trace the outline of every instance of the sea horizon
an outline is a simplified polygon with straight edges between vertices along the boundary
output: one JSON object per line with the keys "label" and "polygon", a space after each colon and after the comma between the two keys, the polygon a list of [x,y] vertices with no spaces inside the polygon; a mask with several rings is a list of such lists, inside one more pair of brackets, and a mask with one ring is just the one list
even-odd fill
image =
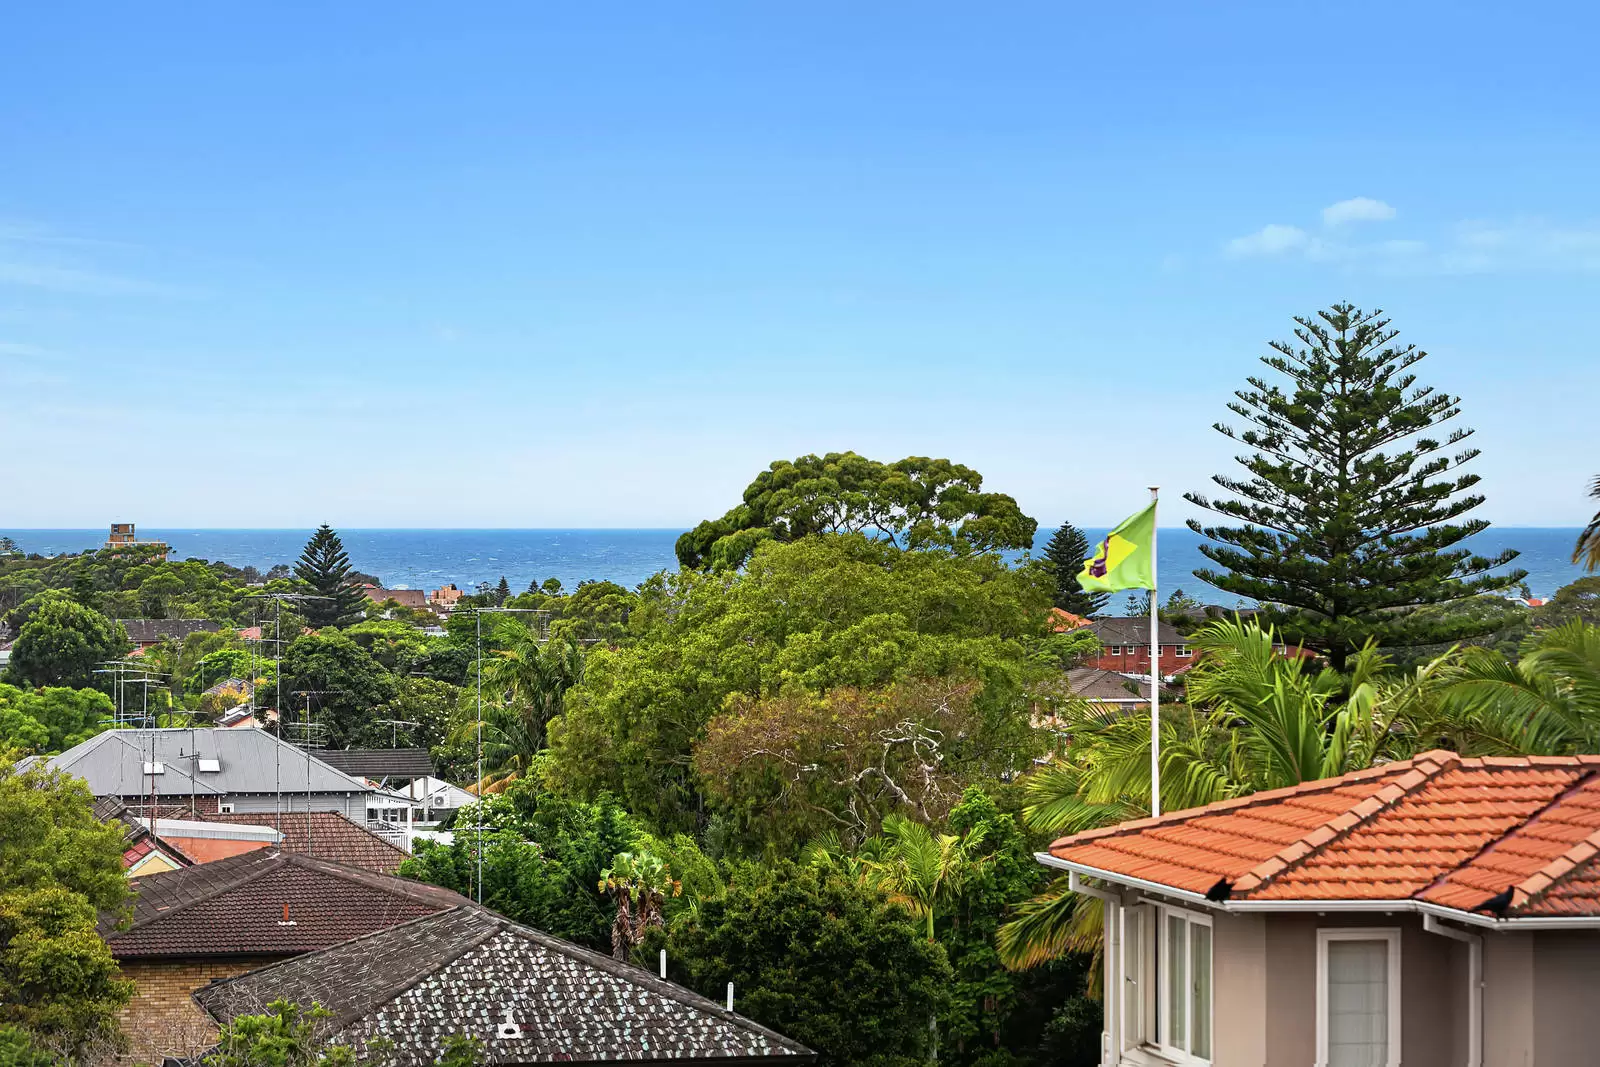
{"label": "sea horizon", "polygon": [[[678,569],[674,546],[684,527],[348,527],[338,530],[354,570],[380,578],[386,588],[433,589],[451,582],[468,591],[483,583],[496,584],[502,575],[516,592],[554,577],[570,590],[583,580],[610,580],[631,589],[658,572]],[[312,530],[302,527],[140,527],[138,537],[169,543],[175,559],[202,559],[265,571],[277,564],[293,564]],[[1512,566],[1528,570],[1527,584],[1535,596],[1545,597],[1586,573],[1569,559],[1580,527],[1497,525],[1469,540],[1469,547],[1488,556],[1512,547],[1522,553]],[[1193,571],[1210,565],[1198,548],[1206,540],[1186,527],[1176,526],[1158,528],[1158,595],[1163,599],[1180,589],[1204,602],[1232,606],[1244,602],[1195,578]],[[100,547],[106,539],[106,528],[0,528],[0,536],[12,537],[23,551],[50,556]],[[1035,555],[1045,546],[1056,526],[1042,523],[1033,543]],[[1105,536],[1107,527],[1083,527],[1091,542]],[[1113,597],[1108,611],[1123,612],[1126,597]]]}

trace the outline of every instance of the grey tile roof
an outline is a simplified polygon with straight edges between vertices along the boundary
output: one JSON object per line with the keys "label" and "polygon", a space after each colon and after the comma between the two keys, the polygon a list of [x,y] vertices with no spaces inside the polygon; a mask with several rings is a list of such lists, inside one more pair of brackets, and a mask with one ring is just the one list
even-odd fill
{"label": "grey tile roof", "polygon": [[[1093,668],[1074,668],[1067,672],[1069,686],[1074,694],[1086,700],[1104,702],[1149,702],[1150,689],[1148,676],[1141,681],[1129,679],[1117,672]],[[1137,686],[1137,695],[1127,687],[1130,683]]]}
{"label": "grey tile roof", "polygon": [[216,632],[221,630],[220,624],[209,620],[197,619],[122,619],[120,620],[131,642],[141,645],[155,644],[165,640],[180,639],[194,632]]}
{"label": "grey tile roof", "polygon": [[329,765],[355,776],[368,778],[403,777],[409,780],[421,776],[428,776],[434,773],[433,763],[427,748],[371,749],[354,748],[342,750],[324,750],[319,753],[320,758]]}
{"label": "grey tile roof", "polygon": [[[273,999],[320,1003],[334,1014],[327,1027],[330,1040],[360,1048],[378,1037],[393,1042],[395,1067],[429,1067],[449,1036],[460,1034],[481,1040],[491,1064],[654,1062],[691,1059],[733,1064],[781,1057],[797,1063],[815,1056],[803,1046],[655,975],[467,905],[211,985],[195,993],[195,999],[219,1022],[260,1010]],[[513,1034],[501,1037],[506,1021],[515,1024]]]}
{"label": "grey tile roof", "polygon": [[[1148,647],[1150,640],[1150,619],[1146,616],[1136,617],[1101,617],[1090,620],[1089,629],[1105,646],[1125,646]],[[1158,623],[1158,637],[1162,646],[1186,644],[1186,638],[1165,621]]]}
{"label": "grey tile roof", "polygon": [[[338,770],[262,729],[173,728],[163,729],[108,730],[46,761],[47,765],[84,779],[95,796],[142,797],[154,793],[163,798],[244,794],[307,793],[318,794],[370,793],[370,785]],[[216,759],[221,767],[216,773],[197,769],[199,759]],[[163,765],[164,773],[147,777],[142,764],[153,760]]]}

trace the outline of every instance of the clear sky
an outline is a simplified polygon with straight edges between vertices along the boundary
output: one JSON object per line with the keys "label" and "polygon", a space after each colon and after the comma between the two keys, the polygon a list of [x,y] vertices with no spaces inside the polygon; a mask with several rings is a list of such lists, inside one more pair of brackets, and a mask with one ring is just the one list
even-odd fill
{"label": "clear sky", "polygon": [[1600,16],[1590,4],[1284,4],[856,3],[527,4],[13,5],[0,43],[0,526],[200,526],[676,526],[721,512],[771,459],[850,447],[881,460],[935,454],[971,464],[1040,519],[1112,523],[1139,506],[1152,480],[1176,496],[1229,466],[1234,449],[1208,427],[1290,317],[1344,299],[1388,310],[1406,338],[1431,351],[1422,377],[1460,396],[1480,448],[1488,518],[1518,524],[1574,525],[1586,518],[1585,481],[1600,472],[1595,311],[1600,305]]}

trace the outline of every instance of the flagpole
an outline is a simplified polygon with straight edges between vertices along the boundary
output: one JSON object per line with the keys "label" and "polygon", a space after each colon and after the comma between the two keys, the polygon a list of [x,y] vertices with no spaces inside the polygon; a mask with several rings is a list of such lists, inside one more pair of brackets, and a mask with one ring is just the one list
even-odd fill
{"label": "flagpole", "polygon": [[1161,815],[1159,712],[1159,658],[1160,650],[1159,641],[1157,579],[1157,529],[1156,514],[1159,486],[1150,486],[1152,515],[1150,545],[1151,560],[1150,613],[1150,659],[1151,766],[1151,817]]}

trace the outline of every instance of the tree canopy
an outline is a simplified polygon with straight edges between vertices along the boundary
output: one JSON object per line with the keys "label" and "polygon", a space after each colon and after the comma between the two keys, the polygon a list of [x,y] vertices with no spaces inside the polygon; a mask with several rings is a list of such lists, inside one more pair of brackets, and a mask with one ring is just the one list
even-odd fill
{"label": "tree canopy", "polygon": [[792,542],[817,533],[863,533],[905,548],[939,546],[978,551],[1031,548],[1036,522],[1023,514],[1012,496],[982,492],[982,476],[974,470],[942,458],[910,457],[888,465],[848,452],[776,461],[745,489],[742,502],[717,520],[705,520],[679,538],[676,551],[680,565],[687,569],[737,568],[747,563],[757,544],[765,540]]}
{"label": "tree canopy", "polygon": [[62,773],[36,769],[18,771],[0,755],[0,1026],[15,1025],[27,1031],[38,1046],[72,1058],[89,1049],[103,1051],[117,1043],[116,1012],[131,994],[131,984],[120,979],[110,951],[96,931],[98,912],[121,913],[129,892],[121,861],[123,843],[120,823],[101,824],[93,815],[93,800],[84,784]]}
{"label": "tree canopy", "polygon": [[1463,518],[1484,500],[1472,491],[1479,476],[1456,473],[1479,452],[1459,445],[1473,432],[1461,427],[1439,437],[1429,431],[1458,417],[1459,399],[1418,383],[1412,368],[1427,355],[1413,345],[1394,346],[1398,334],[1381,315],[1341,303],[1312,317],[1297,317],[1296,344],[1276,340],[1262,362],[1284,381],[1252,376],[1228,408],[1248,423],[1240,432],[1218,423],[1217,431],[1255,451],[1240,460],[1249,477],[1213,477],[1232,500],[1187,493],[1187,500],[1243,524],[1235,527],[1188,525],[1211,540],[1200,549],[1218,567],[1194,572],[1217,588],[1262,602],[1266,619],[1278,625],[1288,639],[1326,653],[1338,669],[1371,637],[1388,647],[1423,645],[1469,637],[1483,631],[1474,618],[1417,616],[1411,609],[1516,587],[1525,571],[1494,572],[1517,557],[1513,550],[1483,558],[1462,543],[1489,526],[1487,520]]}
{"label": "tree canopy", "polygon": [[7,680],[25,687],[64,686],[75,688],[92,688],[99,680],[93,672],[107,661],[119,659],[130,647],[124,627],[95,610],[67,599],[52,599],[44,602],[28,617],[13,645]]}
{"label": "tree canopy", "polygon": [[1053,600],[1054,606],[1085,619],[1102,611],[1109,598],[1109,593],[1085,591],[1076,579],[1090,555],[1090,547],[1086,536],[1070,522],[1064,522],[1054,533],[1044,549],[1043,556],[1055,577],[1056,591]]}
{"label": "tree canopy", "polygon": [[303,611],[312,627],[345,626],[364,619],[366,598],[358,587],[358,576],[351,567],[349,558],[337,533],[324,523],[312,534],[294,568],[294,575],[308,586],[319,599],[308,599],[303,602]]}

